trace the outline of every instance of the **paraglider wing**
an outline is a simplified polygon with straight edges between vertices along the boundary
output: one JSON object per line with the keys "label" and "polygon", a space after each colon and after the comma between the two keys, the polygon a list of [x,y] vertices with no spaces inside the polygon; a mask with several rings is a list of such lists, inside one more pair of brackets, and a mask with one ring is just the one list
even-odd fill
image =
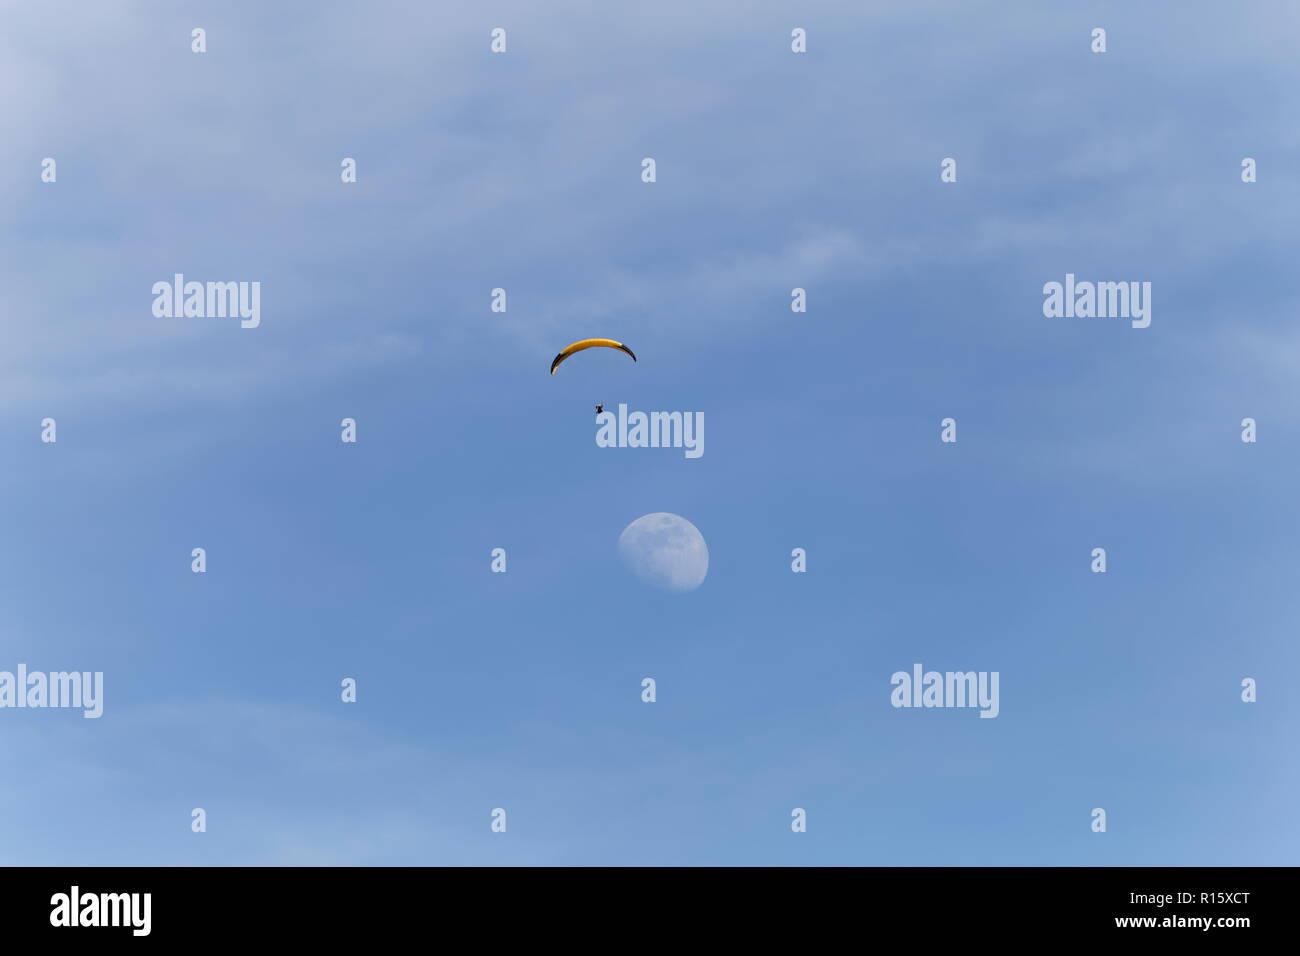
{"label": "paraglider wing", "polygon": [[549,373],[553,374],[557,367],[572,354],[593,347],[605,347],[617,349],[626,353],[636,362],[636,357],[632,350],[623,344],[612,339],[592,338],[575,342],[564,348],[554,359]]}

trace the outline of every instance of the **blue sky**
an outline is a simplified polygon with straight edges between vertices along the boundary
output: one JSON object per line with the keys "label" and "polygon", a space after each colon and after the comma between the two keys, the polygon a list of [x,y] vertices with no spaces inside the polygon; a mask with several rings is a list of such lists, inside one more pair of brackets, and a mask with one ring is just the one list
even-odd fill
{"label": "blue sky", "polygon": [[[8,11],[0,42],[0,214],[5,346],[1,351],[0,669],[103,670],[106,711],[0,710],[0,864],[1294,864],[1296,799],[1297,439],[1297,73],[1294,4],[1122,3],[660,3],[653,6],[368,3],[52,5]],[[658,510],[685,515],[708,539],[711,571],[698,592],[665,595],[628,576],[615,550],[626,523]],[[706,454],[595,447],[594,402],[706,413]],[[1001,672],[1001,714],[890,708],[890,674],[912,666]],[[153,317],[151,285],[174,275],[262,282],[262,324]],[[1042,288],[1065,276],[1153,282],[1153,324],[1043,317]],[[641,360],[592,351],[545,374],[561,345],[590,335],[627,341]],[[509,53],[490,55],[488,32],[507,28]],[[958,444],[939,443],[939,420],[957,418]],[[359,702],[338,702],[342,677],[359,680]],[[808,54],[789,52],[791,28],[808,29]],[[342,157],[358,159],[359,182],[339,183]],[[509,572],[489,573],[491,548],[507,548]],[[209,53],[189,52],[192,27],[207,28]],[[359,443],[339,442],[341,418],[358,420]],[[1259,680],[1259,703],[1238,700],[1244,676]],[[1088,572],[1093,547],[1108,549],[1108,573]],[[507,288],[509,312],[489,312],[491,288]],[[489,832],[491,808],[507,808],[509,832]],[[1109,53],[1088,52],[1095,26],[1108,29]],[[808,549],[808,573],[790,573],[791,548]],[[190,573],[191,548],[207,548],[208,573]],[[1240,182],[1242,157],[1259,160],[1259,182]],[[58,444],[38,441],[45,416],[58,419]],[[1107,808],[1108,833],[1089,831],[1091,808]],[[39,182],[44,156],[58,159],[58,183]],[[1238,440],[1245,416],[1259,420],[1257,444]],[[208,833],[190,832],[190,808],[208,811]],[[958,159],[958,183],[938,181],[945,156]],[[808,289],[808,313],[789,311],[793,287]],[[808,810],[808,833],[790,832],[791,808]],[[657,158],[658,182],[639,181],[643,156]],[[642,677],[658,680],[657,703],[640,702]]]}

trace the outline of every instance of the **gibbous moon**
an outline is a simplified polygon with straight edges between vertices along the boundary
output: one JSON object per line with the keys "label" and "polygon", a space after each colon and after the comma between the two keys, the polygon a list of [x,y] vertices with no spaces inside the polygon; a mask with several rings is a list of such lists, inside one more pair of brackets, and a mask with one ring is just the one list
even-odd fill
{"label": "gibbous moon", "polygon": [[640,517],[627,526],[619,536],[618,551],[625,564],[638,578],[660,589],[680,593],[694,590],[702,584],[708,572],[708,549],[703,536],[690,521],[672,513],[654,513]]}

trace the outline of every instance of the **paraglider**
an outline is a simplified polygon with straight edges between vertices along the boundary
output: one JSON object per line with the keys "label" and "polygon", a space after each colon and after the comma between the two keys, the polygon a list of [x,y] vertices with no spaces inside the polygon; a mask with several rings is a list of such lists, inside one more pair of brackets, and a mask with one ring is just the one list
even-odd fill
{"label": "paraglider", "polygon": [[592,338],[575,342],[564,348],[554,359],[549,373],[553,374],[558,366],[571,355],[577,352],[594,347],[606,347],[620,350],[626,353],[636,362],[636,357],[632,350],[623,344],[612,339],[598,338]]}

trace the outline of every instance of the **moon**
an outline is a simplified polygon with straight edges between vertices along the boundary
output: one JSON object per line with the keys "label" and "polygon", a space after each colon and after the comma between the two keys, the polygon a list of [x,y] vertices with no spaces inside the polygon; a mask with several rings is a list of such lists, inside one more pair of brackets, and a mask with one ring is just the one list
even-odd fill
{"label": "moon", "polygon": [[630,523],[619,536],[618,550],[623,562],[634,575],[654,587],[671,592],[683,593],[695,590],[703,583],[708,571],[708,550],[704,537],[691,522],[675,514],[661,512],[644,515]]}

